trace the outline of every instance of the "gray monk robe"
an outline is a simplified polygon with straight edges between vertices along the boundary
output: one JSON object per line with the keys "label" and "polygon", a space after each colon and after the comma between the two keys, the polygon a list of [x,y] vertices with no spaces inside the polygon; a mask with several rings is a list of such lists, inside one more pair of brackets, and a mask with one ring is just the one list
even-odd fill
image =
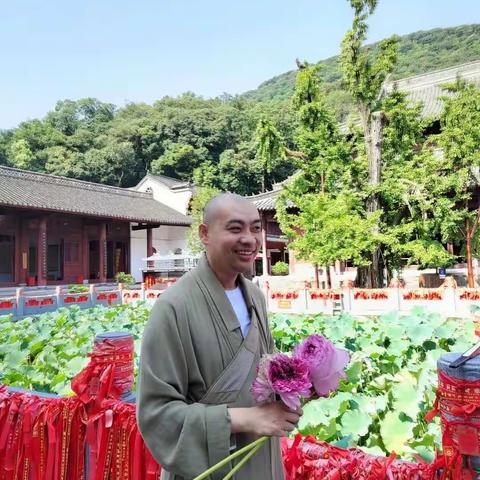
{"label": "gray monk robe", "polygon": [[[243,276],[239,276],[239,283],[251,316],[251,325],[247,338],[243,338],[238,320],[221,284],[209,266],[204,255],[196,269],[188,273],[162,295],[153,307],[149,321],[144,330],[138,384],[137,417],[140,430],[149,449],[164,469],[161,480],[192,479],[230,454],[235,449],[244,446],[257,438],[250,434],[231,434],[230,423],[227,407],[247,407],[255,404],[250,391],[260,356],[273,350],[273,342],[268,326],[265,302],[261,291]],[[269,440],[235,475],[235,480],[280,480],[284,479],[278,438]],[[210,476],[212,480],[221,479],[229,471],[230,467]]]}

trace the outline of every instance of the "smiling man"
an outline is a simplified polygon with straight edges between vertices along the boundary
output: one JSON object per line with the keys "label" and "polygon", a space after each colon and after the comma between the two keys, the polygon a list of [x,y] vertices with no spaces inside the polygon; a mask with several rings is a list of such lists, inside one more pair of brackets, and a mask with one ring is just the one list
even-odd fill
{"label": "smiling man", "polygon": [[[261,242],[261,225],[258,211],[249,201],[237,195],[221,193],[206,205],[199,235],[206,250],[197,267],[164,293],[156,303],[144,332],[140,364],[137,412],[139,428],[151,452],[163,468],[161,480],[192,479],[237,449],[264,435],[272,437],[235,476],[235,480],[280,480],[284,478],[278,439],[296,426],[301,412],[294,412],[279,403],[256,406],[250,391],[260,355],[273,351],[273,341],[268,326],[265,300],[260,290],[242,275],[250,271]],[[214,480],[223,478],[232,465],[209,477]]]}

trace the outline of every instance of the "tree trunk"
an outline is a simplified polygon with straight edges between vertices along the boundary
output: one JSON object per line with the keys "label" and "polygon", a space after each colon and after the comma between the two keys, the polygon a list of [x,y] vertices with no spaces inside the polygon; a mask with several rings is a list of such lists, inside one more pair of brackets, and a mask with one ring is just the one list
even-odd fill
{"label": "tree trunk", "polygon": [[371,288],[371,273],[370,275],[371,270],[370,266],[360,266],[358,267],[357,268],[357,274],[355,280],[355,287],[362,288]]}
{"label": "tree trunk", "polygon": [[[365,142],[369,168],[369,177],[368,182],[370,187],[375,187],[379,185],[381,180],[381,166],[382,152],[383,130],[382,122],[383,116],[382,112],[375,112],[370,115],[368,111],[362,113],[362,121],[364,129]],[[376,248],[371,257],[371,264],[367,267],[359,267],[357,270],[356,286],[367,288],[380,288],[384,286],[384,278],[383,265],[380,248]],[[376,211],[380,208],[379,198],[377,192],[372,192],[367,200],[367,212],[372,213]],[[373,232],[375,234],[379,232],[378,225]]]}
{"label": "tree trunk", "polygon": [[473,234],[473,230],[468,219],[467,219],[465,224],[466,236],[466,243],[467,265],[467,284],[468,288],[475,288],[475,283],[473,271],[472,243]]}
{"label": "tree trunk", "polygon": [[319,275],[319,271],[318,264],[315,264],[315,288],[318,289],[320,288]]}
{"label": "tree trunk", "polygon": [[326,268],[326,272],[327,286],[326,284],[327,289],[333,288],[332,287],[331,275],[330,270],[330,265],[327,265]]}

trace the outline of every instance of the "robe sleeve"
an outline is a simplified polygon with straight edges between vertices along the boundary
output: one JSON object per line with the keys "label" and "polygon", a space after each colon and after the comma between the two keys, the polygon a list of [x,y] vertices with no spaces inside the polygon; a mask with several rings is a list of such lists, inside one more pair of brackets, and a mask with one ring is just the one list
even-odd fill
{"label": "robe sleeve", "polygon": [[264,322],[266,331],[267,339],[266,338],[267,343],[267,347],[268,353],[273,353],[277,350],[275,344],[270,326],[270,323],[268,319],[268,314],[266,300],[263,293],[258,289],[260,293],[259,297],[261,301],[262,311],[262,322]]}
{"label": "robe sleeve", "polygon": [[193,478],[222,459],[229,455],[231,427],[226,405],[206,405],[198,403],[187,403],[188,393],[188,364],[184,349],[176,311],[169,303],[159,300],[155,305],[144,331],[142,343],[137,392],[137,420],[139,428],[145,442],[153,456],[165,470],[187,478]]}

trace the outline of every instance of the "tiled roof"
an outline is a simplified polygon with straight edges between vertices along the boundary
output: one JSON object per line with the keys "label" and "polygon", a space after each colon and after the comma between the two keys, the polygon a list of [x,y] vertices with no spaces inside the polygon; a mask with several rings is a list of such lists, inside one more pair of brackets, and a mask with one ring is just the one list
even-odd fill
{"label": "tiled roof", "polygon": [[190,182],[176,179],[174,178],[162,175],[158,175],[146,174],[149,176],[168,186],[169,188],[174,189],[185,188],[193,186]]}
{"label": "tiled roof", "polygon": [[480,85],[480,60],[437,71],[405,78],[390,83],[387,87],[387,91],[391,90],[395,84],[400,91],[406,92],[408,100],[413,104],[423,102],[423,108],[422,115],[426,118],[431,117],[438,118],[443,109],[443,103],[439,97],[449,95],[441,88],[444,84],[454,82],[458,76],[467,81],[473,83]]}
{"label": "tiled roof", "polygon": [[[297,170],[290,176],[284,180],[280,182],[273,184],[271,192],[269,191],[246,197],[251,201],[252,201],[259,211],[275,211],[277,198],[285,186],[294,180],[297,176],[301,174],[301,170]],[[293,208],[295,206],[291,201],[287,200],[287,204],[289,208]]]}
{"label": "tiled roof", "polygon": [[129,221],[186,226],[191,224],[190,218],[155,200],[151,194],[138,192],[127,189],[46,174],[21,170],[8,167],[0,166],[0,206],[11,206],[23,208],[30,208]]}
{"label": "tiled roof", "polygon": [[[456,78],[459,77],[471,83],[480,85],[480,60],[428,73],[405,78],[397,80],[387,83],[385,90],[390,91],[396,86],[399,90],[405,92],[411,105],[414,105],[420,102],[423,104],[422,113],[422,118],[438,119],[443,109],[443,103],[440,97],[452,95],[441,88],[446,84],[455,82]],[[357,125],[360,123],[357,112],[351,115],[350,121]],[[340,125],[340,130],[345,133],[349,132],[348,123],[345,122]]]}
{"label": "tiled roof", "polygon": [[247,198],[252,201],[259,211],[272,211],[276,209],[276,201],[277,197],[281,190],[275,190],[263,193],[262,193],[248,197]]}
{"label": "tiled roof", "polygon": [[[273,190],[255,195],[247,197],[256,206],[259,211],[276,211],[276,204],[278,195],[280,194],[283,188],[284,181],[280,183],[275,185]],[[294,207],[294,205],[291,201],[287,200],[288,204],[287,203],[288,207]]]}

